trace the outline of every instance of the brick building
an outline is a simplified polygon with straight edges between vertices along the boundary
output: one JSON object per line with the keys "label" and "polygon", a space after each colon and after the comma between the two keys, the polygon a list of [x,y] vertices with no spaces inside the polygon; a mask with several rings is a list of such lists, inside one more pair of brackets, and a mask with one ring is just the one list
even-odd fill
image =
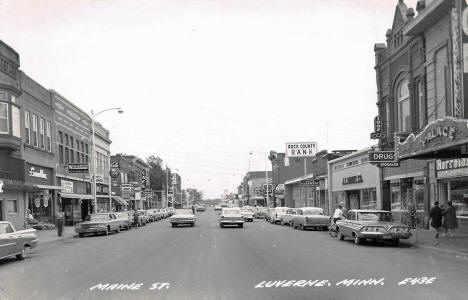
{"label": "brick building", "polygon": [[394,150],[401,163],[399,168],[385,168],[381,169],[382,183],[382,207],[404,215],[409,201],[414,201],[420,214],[427,216],[430,208],[437,199],[443,204],[451,199],[457,208],[457,213],[462,220],[467,213],[468,193],[468,167],[461,161],[467,156],[468,130],[468,63],[467,59],[468,33],[467,6],[466,1],[424,0],[418,1],[416,12],[401,0],[397,4],[391,29],[386,32],[386,44],[375,44],[376,73],[378,96],[377,104],[379,117],[383,120],[385,137],[379,141],[379,149]]}

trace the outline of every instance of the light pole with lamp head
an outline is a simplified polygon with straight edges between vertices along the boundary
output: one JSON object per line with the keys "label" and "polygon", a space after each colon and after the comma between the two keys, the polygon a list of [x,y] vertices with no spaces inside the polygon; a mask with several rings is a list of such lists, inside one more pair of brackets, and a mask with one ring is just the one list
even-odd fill
{"label": "light pole with lamp head", "polygon": [[[92,176],[93,186],[93,194],[94,204],[93,213],[97,213],[97,206],[96,185],[96,163],[95,142],[95,118],[99,115],[105,112],[115,110],[120,114],[123,113],[123,109],[119,107],[115,108],[113,108],[105,109],[96,113],[93,112],[95,111],[91,111],[92,125],[92,156],[93,172]],[[111,207],[109,207],[110,211]]]}

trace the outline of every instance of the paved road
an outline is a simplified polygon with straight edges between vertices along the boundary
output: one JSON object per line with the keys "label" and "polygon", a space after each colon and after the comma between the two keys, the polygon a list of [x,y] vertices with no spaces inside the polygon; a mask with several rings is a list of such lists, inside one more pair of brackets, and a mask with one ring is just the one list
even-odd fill
{"label": "paved road", "polygon": [[[25,261],[6,260],[0,261],[0,299],[157,299],[438,299],[464,299],[468,293],[468,263],[467,258],[404,245],[397,247],[385,245],[354,245],[352,241],[341,241],[331,238],[326,232],[300,231],[259,220],[246,224],[243,229],[233,228],[220,228],[217,222],[217,213],[210,210],[199,215],[196,227],[172,228],[167,219],[141,228],[106,236],[70,239],[64,242],[54,242],[43,244],[33,250]],[[408,277],[436,277],[430,284],[402,285],[397,284]],[[133,284],[133,290],[100,290],[96,284]],[[376,285],[345,285],[338,282],[353,279],[376,279]],[[278,280],[285,285],[289,283],[289,287],[265,287]],[[169,283],[169,288],[164,287],[151,290],[153,283]]]}

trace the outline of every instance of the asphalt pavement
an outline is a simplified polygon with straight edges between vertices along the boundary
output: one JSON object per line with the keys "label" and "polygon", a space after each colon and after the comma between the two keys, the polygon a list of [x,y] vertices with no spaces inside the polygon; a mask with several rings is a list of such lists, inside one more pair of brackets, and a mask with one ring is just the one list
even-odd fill
{"label": "asphalt pavement", "polygon": [[219,228],[218,213],[210,209],[203,213],[198,213],[196,226],[172,228],[167,219],[136,229],[107,236],[76,237],[56,242],[41,243],[38,247],[30,251],[25,261],[10,259],[0,261],[0,299],[347,299],[467,299],[468,257],[412,246],[403,242],[397,247],[390,245],[369,243],[358,246],[351,241],[341,241],[331,238],[325,231],[299,231],[285,226],[269,224],[263,220],[246,223],[243,228]]}

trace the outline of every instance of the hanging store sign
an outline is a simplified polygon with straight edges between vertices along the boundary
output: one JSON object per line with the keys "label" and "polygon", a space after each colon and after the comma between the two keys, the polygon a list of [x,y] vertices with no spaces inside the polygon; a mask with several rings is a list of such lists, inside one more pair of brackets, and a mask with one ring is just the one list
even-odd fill
{"label": "hanging store sign", "polygon": [[369,154],[369,162],[395,162],[395,151],[370,151]]}
{"label": "hanging store sign", "polygon": [[307,187],[318,186],[319,184],[319,180],[317,179],[309,179],[305,180],[301,180],[300,182],[300,186],[303,187]]}
{"label": "hanging store sign", "polygon": [[315,155],[318,151],[318,146],[317,142],[296,142],[294,143],[286,143],[286,157],[310,157],[315,156]]}
{"label": "hanging store sign", "polygon": [[71,163],[73,164],[68,164],[68,172],[71,173],[88,173],[89,171],[89,164],[87,163]]}
{"label": "hanging store sign", "polygon": [[112,167],[109,172],[109,174],[111,177],[112,178],[118,178],[120,174],[120,170],[121,169]]}
{"label": "hanging store sign", "polygon": [[468,176],[468,158],[457,158],[455,159],[440,159],[436,160],[435,166],[436,166],[437,177],[455,177]]}
{"label": "hanging store sign", "polygon": [[32,177],[41,178],[47,180],[47,174],[43,172],[45,171],[42,169],[36,170],[35,167],[31,167],[29,172],[29,176]]}
{"label": "hanging store sign", "polygon": [[386,135],[383,131],[382,125],[382,121],[379,115],[374,118],[374,132],[370,134],[370,138],[373,139],[382,139],[386,137]]}

